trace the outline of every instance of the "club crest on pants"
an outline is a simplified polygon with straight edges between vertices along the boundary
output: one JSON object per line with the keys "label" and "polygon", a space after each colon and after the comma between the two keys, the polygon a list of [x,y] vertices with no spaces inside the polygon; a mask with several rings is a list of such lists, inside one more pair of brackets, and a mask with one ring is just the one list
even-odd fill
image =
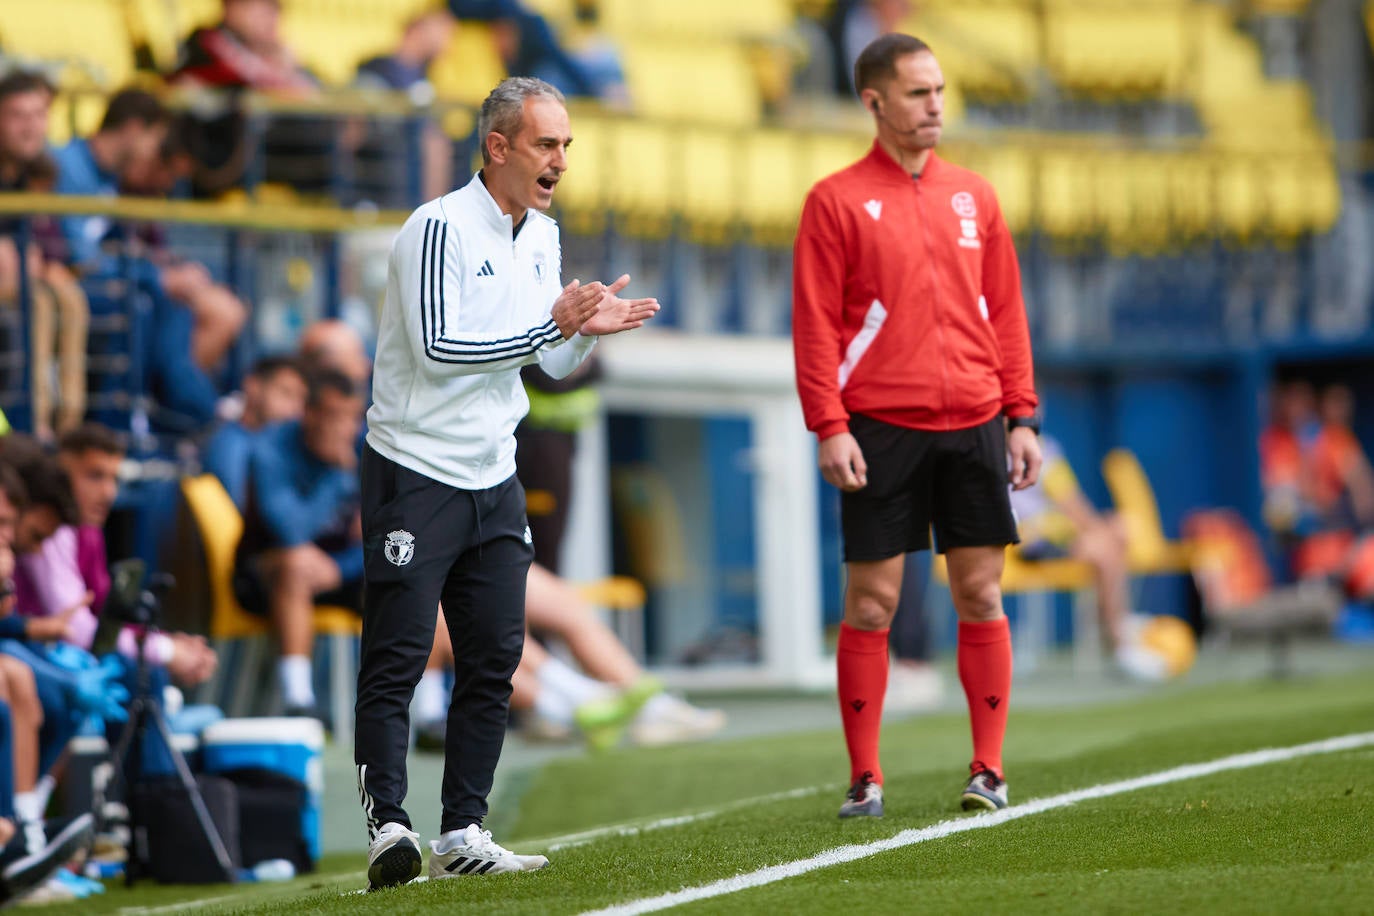
{"label": "club crest on pants", "polygon": [[391,531],[387,536],[384,548],[384,552],[387,560],[397,566],[403,566],[409,563],[413,557],[415,537],[409,532],[404,530]]}

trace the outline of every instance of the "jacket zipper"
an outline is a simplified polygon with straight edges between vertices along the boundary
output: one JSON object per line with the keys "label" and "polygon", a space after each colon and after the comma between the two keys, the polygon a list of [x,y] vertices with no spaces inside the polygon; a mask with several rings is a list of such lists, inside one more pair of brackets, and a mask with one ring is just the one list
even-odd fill
{"label": "jacket zipper", "polygon": [[947,429],[952,428],[949,412],[950,401],[949,356],[947,351],[943,312],[940,301],[937,270],[930,235],[929,221],[926,217],[924,198],[919,175],[913,175],[912,180],[917,202],[916,209],[921,226],[921,231],[930,277],[933,316],[941,357],[940,369],[942,394],[944,399],[941,412],[945,419]]}

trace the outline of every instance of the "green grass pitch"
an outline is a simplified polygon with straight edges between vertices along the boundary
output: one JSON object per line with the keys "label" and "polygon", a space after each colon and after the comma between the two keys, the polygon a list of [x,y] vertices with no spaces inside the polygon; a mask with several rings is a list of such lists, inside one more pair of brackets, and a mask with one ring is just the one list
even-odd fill
{"label": "green grass pitch", "polygon": [[[837,725],[836,730],[559,760],[539,770],[496,839],[521,852],[548,851],[553,865],[540,873],[425,883],[368,895],[344,895],[363,884],[364,854],[327,857],[319,873],[282,884],[229,887],[161,887],[145,882],[130,890],[117,883],[95,899],[41,908],[44,913],[392,914],[456,909],[485,914],[572,914],[653,897],[956,818],[968,742],[964,716],[941,715],[896,722],[885,729],[886,818],[842,822],[835,816],[848,775]],[[1374,913],[1374,745],[1189,779],[1081,803],[871,856],[676,908],[690,913],[990,913]],[[1373,670],[1354,675],[1199,687],[1176,685],[1131,702],[1013,712],[1005,751],[1013,803],[1247,752],[1374,730]],[[558,838],[612,824],[641,829],[606,832],[558,847]],[[675,816],[696,816],[676,826],[658,822]]]}

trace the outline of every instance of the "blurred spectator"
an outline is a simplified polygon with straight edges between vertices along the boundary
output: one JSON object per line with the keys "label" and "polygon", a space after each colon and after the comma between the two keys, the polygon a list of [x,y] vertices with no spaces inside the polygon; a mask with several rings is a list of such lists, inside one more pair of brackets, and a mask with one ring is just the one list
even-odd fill
{"label": "blurred spectator", "polygon": [[[176,147],[168,146],[170,115],[156,97],[140,90],[124,90],[111,97],[99,130],[91,137],[74,139],[56,153],[59,171],[57,190],[63,194],[115,195],[130,184],[135,192],[166,185],[165,171],[175,172]],[[247,307],[225,286],[215,283],[202,265],[176,257],[167,248],[160,232],[153,237],[160,244],[129,249],[131,241],[108,217],[93,216],[64,218],[63,228],[71,258],[78,269],[97,275],[114,275],[120,270],[116,258],[103,252],[102,243],[113,238],[125,241],[125,253],[134,253],[151,265],[163,292],[176,302],[186,304],[193,317],[190,354],[196,365],[207,372],[219,365],[247,319]]]}
{"label": "blurred spectator", "polygon": [[[76,511],[76,521],[63,525],[38,547],[20,558],[16,582],[20,614],[34,619],[64,619],[66,631],[58,638],[85,650],[91,650],[99,623],[98,618],[111,587],[103,529],[118,495],[118,472],[125,453],[122,443],[112,431],[96,424],[86,424],[65,434],[60,441],[57,462],[68,483]],[[151,662],[164,668],[183,686],[195,686],[209,677],[215,668],[216,656],[201,637],[178,633],[158,633],[150,635],[145,650]],[[116,641],[121,654],[129,658],[136,657],[137,636],[131,628],[122,628]]]}
{"label": "blurred spectator", "polygon": [[831,20],[831,34],[836,46],[834,59],[836,64],[835,89],[840,95],[851,96],[855,93],[853,80],[854,66],[861,51],[875,39],[899,30],[904,20],[914,11],[912,0],[841,0],[837,4]]}
{"label": "blurred spectator", "polygon": [[[228,285],[216,282],[204,264],[183,257],[171,248],[165,227],[149,222],[134,229],[128,243],[137,245],[132,250],[155,266],[166,294],[189,308],[194,320],[191,355],[196,365],[209,373],[220,367],[248,320],[249,308]],[[120,193],[139,196],[165,198],[191,173],[193,167],[181,131],[185,129],[185,119],[178,119],[171,124],[166,138],[154,155],[131,161],[120,173]]]}
{"label": "blurred spectator", "polygon": [[256,613],[270,613],[280,641],[279,681],[288,715],[317,715],[311,672],[314,604],[318,602],[359,608],[363,565],[359,509],[356,443],[361,429],[363,402],[354,381],[338,371],[322,370],[311,375],[306,406],[301,421],[279,424],[260,433],[252,447],[243,536],[238,548],[234,586],[242,606]]}
{"label": "blurred spectator", "polygon": [[529,411],[516,430],[516,459],[518,476],[527,493],[529,520],[535,553],[535,562],[556,573],[561,569],[561,552],[572,495],[572,473],[578,431],[599,413],[600,397],[591,385],[602,375],[594,352],[570,376],[555,380],[537,366],[523,367],[521,375],[530,405]]}
{"label": "blurred spectator", "polygon": [[307,370],[318,369],[330,369],[346,375],[358,386],[360,392],[366,393],[372,371],[372,362],[366,351],[362,337],[352,325],[340,319],[322,319],[311,324],[304,329],[298,342],[299,355]]}
{"label": "blurred spectator", "polygon": [[287,355],[261,358],[251,368],[243,382],[243,408],[238,419],[222,423],[203,449],[203,469],[217,476],[241,513],[245,509],[251,452],[256,435],[264,428],[278,423],[298,421],[303,413],[307,392],[304,371],[297,360]]}
{"label": "blurred spectator", "polygon": [[310,96],[317,90],[316,81],[305,71],[280,35],[281,0],[222,0],[222,20],[216,25],[195,30],[185,41],[177,68],[172,77],[177,82],[215,88],[250,88]]}
{"label": "blurred spectator", "polygon": [[[523,655],[513,678],[512,708],[526,712],[526,729],[532,736],[548,740],[565,740],[578,730],[593,748],[605,749],[615,744],[627,731],[632,742],[641,745],[658,745],[703,739],[722,729],[726,718],[720,710],[698,708],[666,692],[656,679],[646,674],[616,637],[601,621],[573,587],[537,563],[532,565],[527,579],[526,612],[528,625],[560,639],[581,667],[580,671],[547,651],[541,643],[527,636]],[[417,720],[426,733],[426,743],[442,749],[443,717],[448,710],[440,672],[454,663],[446,626],[438,625],[431,660],[417,693]]]}
{"label": "blurred spectator", "polygon": [[519,0],[448,0],[449,9],[459,20],[473,20],[493,23],[498,50],[510,76],[535,76],[556,86],[565,96],[600,97],[602,89],[593,73],[561,46],[548,23],[542,16],[530,10]]}
{"label": "blurred spectator", "polygon": [[1299,379],[1275,385],[1271,392],[1271,420],[1262,433],[1259,445],[1263,494],[1263,515],[1266,523],[1286,548],[1291,548],[1302,538],[1317,531],[1320,527],[1312,500],[1312,483],[1308,455],[1320,429],[1315,392],[1310,383]]}
{"label": "blurred spectator", "polygon": [[[29,296],[29,362],[33,430],[40,439],[51,439],[55,427],[59,432],[80,423],[86,404],[86,347],[89,311],[86,297],[69,270],[62,263],[62,240],[54,220],[36,216],[28,221],[30,244],[26,249]],[[54,169],[46,150],[48,116],[55,90],[42,75],[15,71],[0,80],[0,191],[53,191]],[[0,221],[0,301],[10,306],[17,302],[19,286],[19,250],[16,239],[22,224],[17,218]],[[52,360],[56,347],[58,360],[57,391],[53,391]]]}
{"label": "blurred spectator", "polygon": [[[130,311],[144,352],[138,354],[143,376],[134,383],[149,392],[162,410],[154,415],[154,426],[187,431],[212,420],[219,395],[206,372],[193,361],[195,325],[192,313],[169,297],[157,266],[125,249],[126,258],[104,252],[102,244],[114,224],[106,217],[72,217],[63,220],[63,234],[68,246],[67,257],[91,280],[128,284],[132,292],[149,298],[151,308],[130,309],[124,296],[104,296],[103,309]],[[158,154],[168,132],[167,114],[156,98],[140,91],[124,91],[111,99],[98,134],[88,139],[76,138],[56,153],[59,171],[57,192],[96,196],[116,196],[123,171],[139,172]],[[122,377],[106,377],[102,385],[118,388],[126,383]]]}
{"label": "blurred spectator", "polygon": [[[187,143],[197,164],[193,182],[198,194],[214,195],[241,183],[256,149],[236,90],[254,90],[292,99],[313,98],[319,91],[318,82],[301,65],[280,34],[281,0],[222,0],[222,20],[214,26],[197,29],[185,41],[177,67],[168,79],[178,86],[231,90],[219,108],[207,107],[187,124]],[[314,192],[329,188],[334,123],[328,119],[305,117],[274,117],[261,138],[266,157],[260,177],[266,181],[288,184],[298,189]]]}
{"label": "blurred spectator", "polygon": [[1354,410],[1354,397],[1348,385],[1331,384],[1322,391],[1319,404],[1319,427],[1311,446],[1311,496],[1314,510],[1327,526],[1364,529],[1374,526],[1374,475],[1368,457],[1351,427]]}
{"label": "blurred spectator", "polygon": [[1043,462],[1039,480],[1029,488],[1011,491],[1011,500],[1021,543],[1017,550],[1020,558],[1028,562],[1070,557],[1090,565],[1094,574],[1099,620],[1114,660],[1122,673],[1145,680],[1158,680],[1157,662],[1144,656],[1131,638],[1129,603],[1126,529],[1115,513],[1099,513],[1085,497],[1058,441],[1048,435],[1041,436]]}
{"label": "blurred spectator", "polygon": [[[407,23],[399,44],[392,53],[373,58],[359,65],[355,82],[358,87],[408,92],[416,104],[429,103],[434,94],[426,76],[430,63],[446,49],[452,39],[456,23],[448,13],[441,10],[432,10],[418,15]],[[367,190],[375,188],[370,197],[385,205],[395,205],[396,178],[409,171],[411,131],[398,132],[396,120],[380,120],[373,123],[366,139],[359,149],[359,183]],[[438,124],[426,118],[419,131],[421,176],[420,198],[429,201],[452,190],[452,165],[453,145]],[[365,164],[376,173],[390,178],[390,187],[383,187],[384,182],[370,179],[361,172]],[[403,200],[407,207],[416,201]]]}

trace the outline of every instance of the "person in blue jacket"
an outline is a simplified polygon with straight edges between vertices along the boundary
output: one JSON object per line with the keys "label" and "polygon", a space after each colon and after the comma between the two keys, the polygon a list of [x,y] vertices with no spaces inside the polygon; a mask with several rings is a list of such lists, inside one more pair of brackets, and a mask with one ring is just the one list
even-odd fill
{"label": "person in blue jacket", "polygon": [[323,603],[360,608],[363,564],[356,443],[362,423],[363,397],[351,378],[334,370],[320,370],[309,377],[307,404],[301,420],[263,429],[253,444],[250,458],[243,533],[236,558],[235,591],[247,610],[270,615],[280,641],[279,680],[288,714],[317,715],[310,668],[314,604]]}

